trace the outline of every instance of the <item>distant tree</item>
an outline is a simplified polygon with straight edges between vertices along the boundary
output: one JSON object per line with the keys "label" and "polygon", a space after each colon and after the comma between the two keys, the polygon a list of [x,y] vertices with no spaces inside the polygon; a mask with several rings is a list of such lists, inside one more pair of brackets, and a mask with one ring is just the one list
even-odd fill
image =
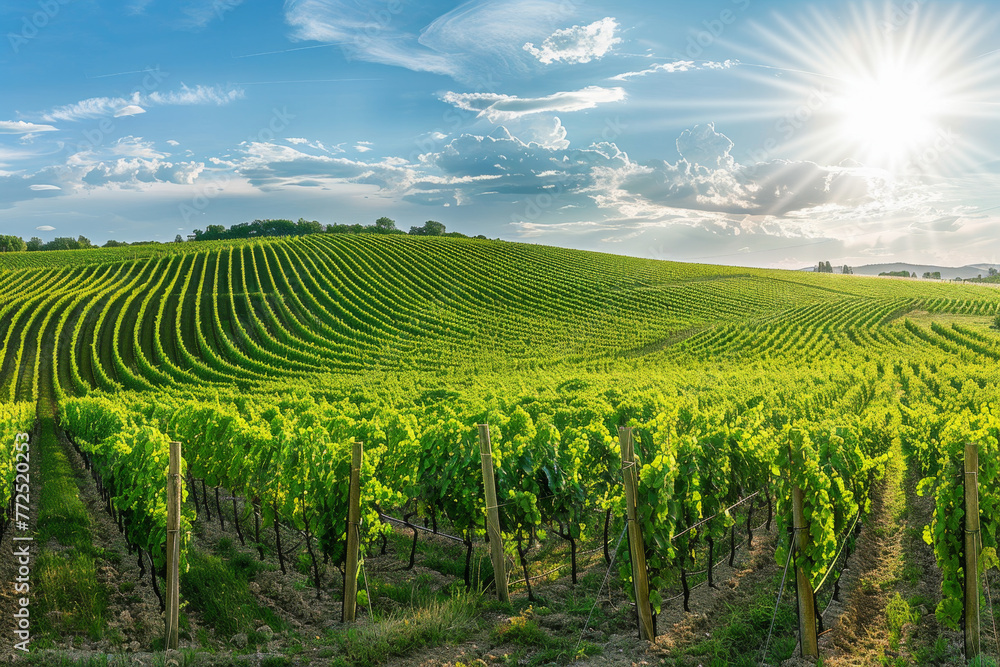
{"label": "distant tree", "polygon": [[101,247],[107,248],[126,247],[129,245],[127,242],[123,242],[111,239],[110,239]]}
{"label": "distant tree", "polygon": [[324,231],[324,226],[320,223],[316,221],[307,221],[300,217],[296,224],[296,228],[295,233],[299,235],[303,235],[321,233]]}
{"label": "distant tree", "polygon": [[71,237],[57,237],[52,241],[45,244],[43,249],[48,250],[70,250],[79,249],[80,245],[79,241]]}
{"label": "distant tree", "polygon": [[481,234],[474,236],[475,239],[486,240],[487,240],[487,237],[485,235]]}
{"label": "distant tree", "polygon": [[174,243],[183,243],[184,241],[183,237],[179,234],[177,234],[174,239]]}
{"label": "distant tree", "polygon": [[43,249],[45,244],[39,237],[32,237],[26,244],[26,251],[39,251]]}
{"label": "distant tree", "polygon": [[85,249],[94,247],[90,240],[82,235],[79,235],[77,239],[78,249]]}
{"label": "distant tree", "polygon": [[989,277],[993,277],[997,275],[998,273],[997,269],[990,267],[988,271],[988,275]]}
{"label": "distant tree", "polygon": [[198,229],[194,230],[195,240],[221,240],[226,231],[225,227],[221,225],[208,225],[204,231]]}
{"label": "distant tree", "polygon": [[842,268],[841,273],[845,275],[853,275],[853,269],[847,265],[845,264]]}
{"label": "distant tree", "polygon": [[385,216],[384,216],[377,219],[374,224],[375,229],[374,231],[381,233],[385,233],[395,231],[397,230],[395,223],[395,221]]}
{"label": "distant tree", "polygon": [[10,235],[0,235],[0,252],[20,252],[26,250],[26,244],[21,237]]}
{"label": "distant tree", "polygon": [[359,224],[351,225],[336,223],[326,225],[326,232],[336,234],[359,234],[364,232],[366,228]]}
{"label": "distant tree", "polygon": [[445,225],[439,222],[431,220],[427,220],[422,227],[411,226],[409,234],[423,236],[441,236],[445,234],[446,229]]}

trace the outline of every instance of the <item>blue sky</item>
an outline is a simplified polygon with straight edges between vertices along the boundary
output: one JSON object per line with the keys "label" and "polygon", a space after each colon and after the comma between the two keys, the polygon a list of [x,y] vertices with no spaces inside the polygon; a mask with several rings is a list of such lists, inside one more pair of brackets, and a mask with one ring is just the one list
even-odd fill
{"label": "blue sky", "polygon": [[714,0],[698,2],[599,2],[595,0],[496,0],[459,3],[394,0],[121,0],[0,0],[0,231],[25,237],[86,236],[94,240],[170,240],[200,227],[272,217],[367,224],[386,214],[404,228],[434,218],[463,233],[664,259],[792,268],[826,260],[838,265],[901,261],[954,265],[1000,261],[1000,131],[1000,36],[995,19],[1000,3],[960,4],[904,0],[875,4]]}

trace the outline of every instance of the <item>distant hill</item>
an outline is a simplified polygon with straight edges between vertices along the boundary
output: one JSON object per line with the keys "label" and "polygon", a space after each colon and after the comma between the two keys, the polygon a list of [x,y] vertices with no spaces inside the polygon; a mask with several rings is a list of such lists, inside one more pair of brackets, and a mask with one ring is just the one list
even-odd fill
{"label": "distant hill", "polygon": [[[980,276],[986,277],[991,267],[1000,271],[1000,264],[991,264],[985,263],[960,267],[948,267],[929,265],[920,265],[904,263],[889,263],[885,264],[874,264],[851,267],[855,275],[877,276],[881,273],[904,271],[916,273],[919,278],[926,272],[933,273],[939,271],[943,280],[950,280],[956,278],[968,279]],[[834,266],[834,273],[840,273],[841,266]],[[816,267],[809,267],[801,270],[806,271],[814,271]]]}

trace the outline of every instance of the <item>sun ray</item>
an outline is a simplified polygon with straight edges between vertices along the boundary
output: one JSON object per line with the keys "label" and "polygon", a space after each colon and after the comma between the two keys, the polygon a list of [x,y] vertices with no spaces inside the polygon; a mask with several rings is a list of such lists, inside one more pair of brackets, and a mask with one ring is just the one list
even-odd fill
{"label": "sun ray", "polygon": [[769,26],[755,24],[753,30],[766,48],[749,49],[739,44],[728,44],[740,53],[741,66],[734,68],[760,90],[763,104],[748,104],[758,117],[769,112],[779,121],[792,110],[801,109],[805,100],[823,100],[800,113],[781,145],[792,157],[836,166],[846,160],[881,169],[901,177],[967,168],[993,157],[961,133],[968,123],[995,118],[1000,95],[1000,50],[983,52],[982,41],[997,27],[997,19],[967,8],[926,5],[854,5],[842,19],[815,7],[800,17],[777,14]]}

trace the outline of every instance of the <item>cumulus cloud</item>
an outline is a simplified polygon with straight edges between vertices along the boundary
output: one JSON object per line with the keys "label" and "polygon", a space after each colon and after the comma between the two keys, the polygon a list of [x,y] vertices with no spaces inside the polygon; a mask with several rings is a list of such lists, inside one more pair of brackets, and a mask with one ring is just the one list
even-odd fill
{"label": "cumulus cloud", "polygon": [[632,160],[612,142],[600,142],[583,149],[573,149],[565,139],[564,129],[558,121],[554,126],[537,128],[538,142],[525,138],[533,135],[522,128],[516,136],[503,126],[486,136],[464,134],[450,141],[441,150],[420,156],[421,171],[405,195],[409,201],[437,204],[447,201],[462,204],[486,195],[516,198],[549,194],[561,207],[594,206],[610,214],[632,218],[662,220],[664,216],[691,215],[702,221],[734,216],[783,216],[786,224],[820,215],[868,215],[900,204],[891,179],[883,172],[859,166],[821,166],[813,163],[775,160],[742,166],[732,156],[733,142],[710,123],[686,130],[677,138],[679,161],[651,160],[640,164]]}
{"label": "cumulus cloud", "polygon": [[592,170],[599,165],[608,168],[619,168],[628,160],[615,145],[607,143],[596,144],[585,149],[569,149],[568,143],[554,142],[546,146],[532,141],[525,141],[513,135],[503,126],[487,136],[464,134],[452,140],[438,152],[421,155],[421,165],[435,169],[436,175],[423,177],[412,185],[405,199],[418,203],[437,204],[448,202],[463,205],[483,196],[499,196],[517,200],[533,195],[544,195],[558,201],[560,206],[587,204],[589,198],[586,190],[593,185]]}
{"label": "cumulus cloud", "polygon": [[[155,91],[147,95],[136,91],[129,98],[113,97],[95,97],[56,107],[39,115],[47,122],[66,121],[76,121],[93,118],[126,115],[143,112],[146,108],[156,106],[195,105],[225,105],[242,98],[244,94],[243,89],[218,86],[201,86],[189,87],[183,84],[179,90],[167,92]],[[131,113],[121,113],[131,108]]]}
{"label": "cumulus cloud", "polygon": [[684,160],[692,164],[699,164],[708,167],[720,167],[727,168],[732,166],[733,160],[730,154],[734,144],[728,137],[715,131],[714,123],[708,123],[689,129],[685,129],[675,142],[678,152]]}
{"label": "cumulus cloud", "polygon": [[860,167],[824,167],[811,162],[775,160],[747,165],[738,164],[729,153],[734,143],[710,123],[684,131],[676,143],[682,157],[676,164],[657,159],[641,164],[630,162],[623,168],[602,170],[598,177],[600,185],[595,200],[602,206],[651,211],[661,207],[667,207],[735,214],[766,215],[790,215],[820,207],[857,209],[869,204],[880,204],[893,196],[892,179],[882,171]]}
{"label": "cumulus cloud", "polygon": [[180,145],[180,142],[170,139],[172,140],[167,140],[166,143],[171,146],[176,146]]}
{"label": "cumulus cloud", "polygon": [[276,189],[289,185],[313,187],[321,185],[326,186],[339,182],[345,182],[372,185],[385,189],[404,190],[412,183],[415,177],[414,168],[400,158],[388,158],[375,162],[365,162],[327,155],[318,155],[287,146],[266,142],[250,142],[243,147],[243,155],[232,162],[232,167],[253,185],[265,190]]}
{"label": "cumulus cloud", "polygon": [[695,61],[685,60],[679,60],[668,63],[656,64],[646,69],[637,71],[627,72],[611,77],[612,80],[625,81],[635,78],[643,77],[653,73],[662,72],[668,73],[685,72],[704,69],[712,69],[717,70],[728,69],[739,64],[739,61],[733,60],[726,60],[722,62],[717,62],[711,61],[695,63]]}
{"label": "cumulus cloud", "polygon": [[42,132],[56,131],[58,129],[52,125],[42,124],[38,124],[22,121],[0,121],[0,134],[32,134]]}
{"label": "cumulus cloud", "polygon": [[462,93],[448,92],[443,95],[442,100],[464,110],[478,112],[478,116],[487,118],[492,122],[501,122],[532,114],[545,113],[563,113],[593,108],[600,104],[623,101],[626,97],[624,89],[619,87],[607,88],[589,86],[581,90],[560,92],[537,98],[522,98],[510,95],[490,93]]}
{"label": "cumulus cloud", "polygon": [[186,162],[174,163],[158,159],[136,158],[120,158],[112,161],[103,161],[92,167],[82,176],[82,182],[86,185],[96,187],[115,185],[134,188],[144,184],[158,183],[193,184],[204,168],[204,164],[197,162]]}
{"label": "cumulus cloud", "polygon": [[558,30],[545,39],[539,48],[530,42],[524,44],[523,49],[545,64],[556,62],[577,63],[586,63],[604,56],[617,44],[621,43],[621,39],[614,35],[619,25],[614,18],[606,17],[600,20],[585,26],[575,26],[566,29]]}

